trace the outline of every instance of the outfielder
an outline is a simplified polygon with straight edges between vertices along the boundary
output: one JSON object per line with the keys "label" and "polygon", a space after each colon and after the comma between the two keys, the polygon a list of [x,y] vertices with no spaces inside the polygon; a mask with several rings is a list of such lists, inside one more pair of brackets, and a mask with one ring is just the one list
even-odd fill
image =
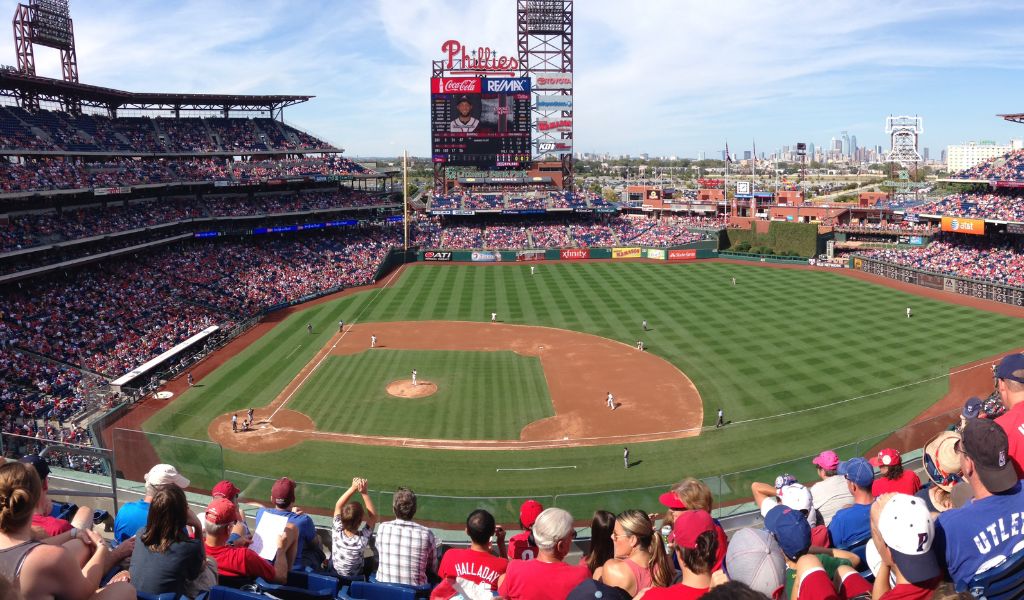
{"label": "outfielder", "polygon": [[628,469],[629,467],[629,451],[628,447],[624,447],[624,451],[623,455],[624,461],[624,468]]}
{"label": "outfielder", "polygon": [[616,407],[613,394],[610,392],[608,392],[607,397],[607,405],[610,409],[614,410]]}
{"label": "outfielder", "polygon": [[731,281],[732,286],[736,286],[736,278],[732,276]]}
{"label": "outfielder", "polygon": [[716,428],[719,428],[725,425],[724,418],[724,413],[723,409],[719,408],[717,414],[717,419]]}
{"label": "outfielder", "polygon": [[534,275],[535,273],[535,266],[532,266],[531,264],[530,271],[531,275]]}
{"label": "outfielder", "polygon": [[497,316],[496,312],[492,312],[491,315],[491,322],[494,323],[496,322],[496,316]]}
{"label": "outfielder", "polygon": [[412,384],[415,386],[418,385],[417,380],[417,370],[413,369],[411,373]]}
{"label": "outfielder", "polygon": [[370,348],[374,348],[376,347],[377,339],[376,335],[371,335]]}
{"label": "outfielder", "polygon": [[912,311],[910,307],[907,307],[906,310],[906,316],[908,319],[912,317]]}
{"label": "outfielder", "polygon": [[648,323],[646,319],[645,319],[643,320],[642,321],[642,327],[643,331],[648,331]]}
{"label": "outfielder", "polygon": [[311,323],[308,323],[307,326],[307,330],[309,334],[313,334],[313,327]]}

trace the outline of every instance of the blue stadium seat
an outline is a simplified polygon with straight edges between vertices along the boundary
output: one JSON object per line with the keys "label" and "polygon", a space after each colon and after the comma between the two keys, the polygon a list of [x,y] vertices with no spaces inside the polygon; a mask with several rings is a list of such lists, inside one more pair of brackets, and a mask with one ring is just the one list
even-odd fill
{"label": "blue stadium seat", "polygon": [[340,592],[337,597],[342,600],[414,600],[418,598],[424,598],[429,596],[429,589],[373,582],[366,582],[356,581]]}
{"label": "blue stadium seat", "polygon": [[968,584],[968,590],[973,597],[982,600],[1006,600],[1024,597],[1024,550],[1019,544],[1013,551],[1011,558],[1001,565],[973,577]]}
{"label": "blue stadium seat", "polygon": [[256,593],[243,591],[218,585],[211,588],[207,596],[207,600],[266,600],[266,596]]}
{"label": "blue stadium seat", "polygon": [[262,578],[257,578],[255,583],[261,591],[265,591],[284,600],[312,600],[320,598],[325,599],[332,598],[339,590],[339,580],[330,576],[293,570],[289,572],[287,583],[285,585],[268,582]]}

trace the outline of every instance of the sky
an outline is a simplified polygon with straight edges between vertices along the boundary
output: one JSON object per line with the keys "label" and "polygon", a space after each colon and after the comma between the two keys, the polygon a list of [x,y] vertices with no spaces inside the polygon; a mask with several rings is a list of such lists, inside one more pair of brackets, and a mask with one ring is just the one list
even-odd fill
{"label": "sky", "polygon": [[[1024,2],[874,0],[810,2],[791,0],[647,0],[635,3],[607,0],[582,0],[575,3],[574,146],[577,152],[690,157],[718,157],[727,140],[734,154],[756,145],[759,154],[801,141],[823,146],[846,130],[863,146],[889,145],[883,126],[889,114],[920,115],[925,126],[920,147],[929,147],[935,159],[946,145],[978,140],[1024,139],[1024,127],[998,119],[995,114],[1024,112]],[[440,0],[241,0],[232,2],[215,0],[71,0],[81,82],[133,91],[315,95],[313,101],[284,110],[286,120],[346,149],[349,156],[429,155],[429,82],[432,60],[442,59],[441,43],[453,38],[472,48],[488,46],[505,55],[516,55],[515,0],[456,1]],[[60,78],[58,51],[36,48],[37,74]],[[16,64],[11,34],[0,40],[0,64]],[[17,1],[0,0],[5,14],[13,16]]]}

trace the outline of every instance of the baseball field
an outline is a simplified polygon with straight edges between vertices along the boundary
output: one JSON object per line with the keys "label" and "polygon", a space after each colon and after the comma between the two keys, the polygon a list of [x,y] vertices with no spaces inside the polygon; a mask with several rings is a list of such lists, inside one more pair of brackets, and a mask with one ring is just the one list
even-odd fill
{"label": "baseball field", "polygon": [[[403,484],[421,495],[421,518],[458,523],[476,506],[490,507],[502,521],[511,522],[522,497],[535,497],[587,519],[593,509],[656,508],[657,490],[688,475],[706,477],[722,500],[747,496],[751,478],[773,478],[781,468],[809,471],[809,464],[774,466],[829,448],[865,449],[922,412],[946,393],[948,369],[1019,346],[1024,320],[933,299],[830,272],[708,262],[682,264],[541,262],[532,277],[528,265],[409,265],[379,287],[296,310],[145,421],[145,442],[202,488],[228,475],[252,498],[264,500],[275,477],[287,475],[299,481],[298,502],[305,507],[330,507],[354,475],[366,477],[386,508],[386,494]],[[409,379],[412,368],[437,391],[418,398],[389,395],[387,385]],[[231,434],[227,419],[255,407],[254,432]],[[115,448],[130,452],[142,441],[129,433],[115,434]],[[606,407],[605,387],[616,395],[616,411]],[[727,426],[714,428],[717,408],[723,408]],[[623,468],[622,445],[630,446],[631,468]],[[369,349],[370,335],[379,335],[379,348]],[[677,387],[656,387],[664,379]],[[647,351],[634,350],[639,338]]]}

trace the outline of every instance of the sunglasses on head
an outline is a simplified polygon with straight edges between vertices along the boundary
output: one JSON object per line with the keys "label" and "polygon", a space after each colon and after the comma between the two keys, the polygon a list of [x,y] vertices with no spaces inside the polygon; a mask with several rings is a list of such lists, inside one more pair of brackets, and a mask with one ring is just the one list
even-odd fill
{"label": "sunglasses on head", "polygon": [[940,468],[934,461],[930,454],[925,454],[924,464],[928,475],[931,480],[938,485],[954,485],[962,481],[962,476],[958,473],[948,473]]}

